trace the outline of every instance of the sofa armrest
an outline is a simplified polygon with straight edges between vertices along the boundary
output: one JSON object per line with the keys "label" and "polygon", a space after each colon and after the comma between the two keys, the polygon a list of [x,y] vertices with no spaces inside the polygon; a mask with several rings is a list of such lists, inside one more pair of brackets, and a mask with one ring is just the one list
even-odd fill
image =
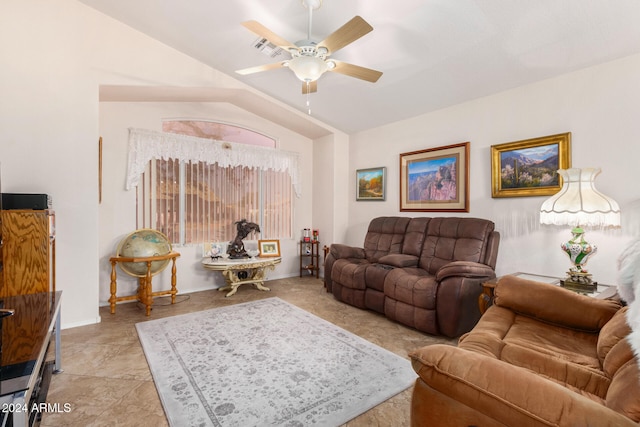
{"label": "sofa armrest", "polygon": [[598,332],[613,316],[621,307],[617,301],[593,298],[576,293],[555,285],[524,279],[516,276],[508,275],[500,278],[494,290],[494,304],[511,310],[520,314],[546,322],[574,329],[592,332]]}
{"label": "sofa armrest", "polygon": [[405,254],[390,254],[382,257],[378,260],[378,263],[388,265],[399,268],[410,267],[417,267],[419,259],[417,256]]}
{"label": "sofa armrest", "polygon": [[[598,402],[592,400],[530,371],[484,355],[449,345],[437,344],[416,350],[410,354],[412,365],[422,381],[435,390],[449,397],[451,401],[459,403],[475,410],[505,425],[521,426],[528,425],[567,426],[579,426],[593,425],[594,420],[608,420],[604,425],[611,426],[630,426],[635,425],[632,420]],[[412,401],[412,405],[420,403]]]}
{"label": "sofa armrest", "polygon": [[330,252],[335,259],[349,258],[364,259],[366,258],[364,248],[353,247],[347,245],[334,243],[330,247]]}
{"label": "sofa armrest", "polygon": [[436,280],[439,282],[448,277],[458,276],[472,278],[485,278],[489,279],[495,277],[495,271],[490,266],[480,263],[465,261],[453,261],[440,268],[436,273]]}

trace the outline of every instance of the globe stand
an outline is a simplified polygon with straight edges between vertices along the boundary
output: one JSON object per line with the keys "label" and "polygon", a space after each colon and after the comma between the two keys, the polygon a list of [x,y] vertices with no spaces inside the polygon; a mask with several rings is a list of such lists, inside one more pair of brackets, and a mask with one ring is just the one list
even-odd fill
{"label": "globe stand", "polygon": [[[150,315],[153,302],[153,297],[158,296],[171,295],[171,304],[175,304],[175,297],[177,293],[176,259],[181,255],[175,251],[164,255],[147,257],[127,257],[119,256],[111,257],[110,260],[112,267],[111,271],[110,296],[109,301],[111,314],[115,314],[116,303],[121,301],[136,300],[145,305],[146,312],[146,316]],[[117,297],[117,284],[116,265],[118,262],[123,263],[146,263],[146,273],[142,276],[138,276],[139,280],[138,291],[136,295]],[[159,261],[167,261],[172,260],[171,279],[171,289],[162,291],[152,292],[152,263]]]}

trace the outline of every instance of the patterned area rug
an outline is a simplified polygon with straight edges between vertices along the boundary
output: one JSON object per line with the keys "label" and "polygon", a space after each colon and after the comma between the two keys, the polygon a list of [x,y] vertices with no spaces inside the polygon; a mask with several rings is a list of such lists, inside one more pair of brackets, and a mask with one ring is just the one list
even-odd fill
{"label": "patterned area rug", "polygon": [[311,426],[339,426],[409,387],[416,377],[409,361],[278,298],[261,300],[135,324],[169,423],[173,426]]}

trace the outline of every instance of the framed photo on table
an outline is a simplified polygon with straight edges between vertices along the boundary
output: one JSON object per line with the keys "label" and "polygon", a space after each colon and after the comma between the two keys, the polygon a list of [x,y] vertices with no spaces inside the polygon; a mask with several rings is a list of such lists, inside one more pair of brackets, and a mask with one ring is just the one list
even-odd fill
{"label": "framed photo on table", "polygon": [[571,168],[570,154],[571,132],[501,144],[491,146],[491,168],[492,198],[554,195],[562,188],[562,180],[556,170]]}
{"label": "framed photo on table", "polygon": [[259,257],[281,257],[280,250],[280,245],[279,240],[258,240]]}
{"label": "framed photo on table", "polygon": [[428,212],[432,211],[453,212],[469,212],[469,142],[462,143],[400,154],[400,211]]}
{"label": "framed photo on table", "polygon": [[384,201],[386,196],[386,167],[375,167],[377,168],[361,169],[356,170],[356,201]]}

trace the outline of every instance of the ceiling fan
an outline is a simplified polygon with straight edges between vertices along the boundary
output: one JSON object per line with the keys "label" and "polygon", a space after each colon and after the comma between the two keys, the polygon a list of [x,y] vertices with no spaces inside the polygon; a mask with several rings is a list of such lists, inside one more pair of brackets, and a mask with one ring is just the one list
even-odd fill
{"label": "ceiling fan", "polygon": [[303,82],[302,93],[307,94],[317,91],[317,80],[327,71],[335,72],[370,82],[376,82],[383,73],[379,71],[328,58],[333,54],[373,30],[371,26],[361,17],[357,15],[322,41],[318,42],[311,40],[311,34],[313,10],[317,10],[322,5],[322,0],[301,0],[303,5],[309,10],[307,39],[292,43],[282,38],[254,20],[243,22],[243,26],[277,46],[291,54],[291,59],[275,63],[237,70],[236,73],[244,75],[281,68],[289,68],[294,72],[297,78]]}

